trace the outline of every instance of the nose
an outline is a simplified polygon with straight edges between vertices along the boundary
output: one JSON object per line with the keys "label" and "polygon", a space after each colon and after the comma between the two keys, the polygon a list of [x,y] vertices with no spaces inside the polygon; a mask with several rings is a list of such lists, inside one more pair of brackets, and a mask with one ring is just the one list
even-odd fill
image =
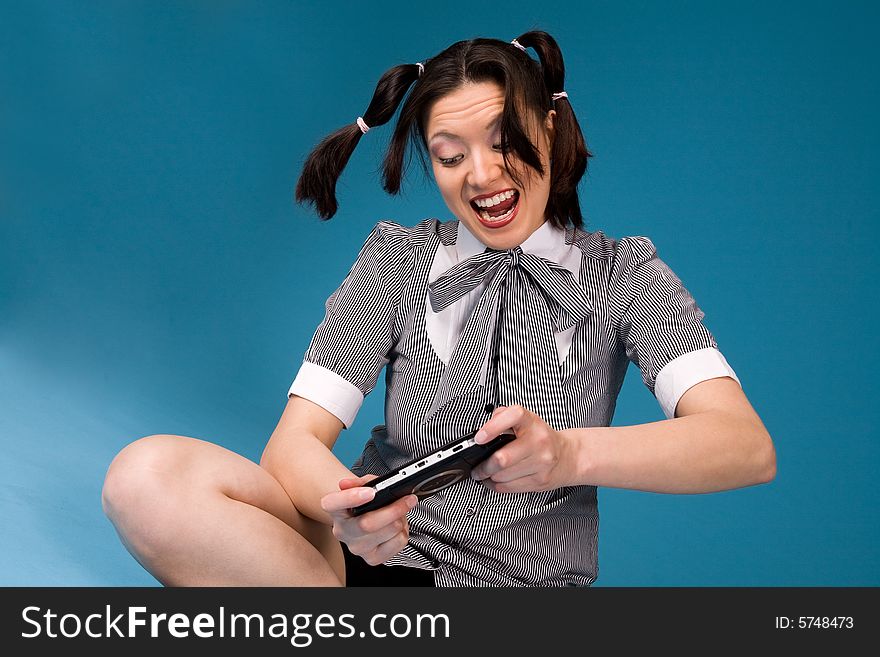
{"label": "nose", "polygon": [[505,171],[503,156],[502,154],[492,149],[479,149],[472,152],[470,160],[471,166],[468,173],[468,184],[476,190],[484,190],[491,189],[493,183],[497,182],[501,178]]}

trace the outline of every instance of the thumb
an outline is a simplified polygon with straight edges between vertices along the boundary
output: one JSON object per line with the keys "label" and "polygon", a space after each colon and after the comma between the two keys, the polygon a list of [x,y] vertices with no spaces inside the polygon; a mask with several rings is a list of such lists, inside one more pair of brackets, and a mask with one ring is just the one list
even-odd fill
{"label": "thumb", "polygon": [[340,490],[346,490],[351,488],[360,487],[378,477],[374,474],[366,474],[365,476],[359,477],[344,478],[339,481],[339,486]]}

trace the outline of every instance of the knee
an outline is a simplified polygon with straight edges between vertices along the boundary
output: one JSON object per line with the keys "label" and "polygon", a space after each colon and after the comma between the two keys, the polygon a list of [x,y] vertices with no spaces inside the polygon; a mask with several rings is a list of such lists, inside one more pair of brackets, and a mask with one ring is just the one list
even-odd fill
{"label": "knee", "polygon": [[102,506],[105,514],[115,523],[123,514],[136,516],[155,507],[160,498],[170,494],[174,487],[174,482],[180,479],[178,472],[181,466],[180,456],[182,443],[185,439],[179,436],[163,435],[152,435],[134,441],[121,450],[112,461],[106,474],[102,492]]}

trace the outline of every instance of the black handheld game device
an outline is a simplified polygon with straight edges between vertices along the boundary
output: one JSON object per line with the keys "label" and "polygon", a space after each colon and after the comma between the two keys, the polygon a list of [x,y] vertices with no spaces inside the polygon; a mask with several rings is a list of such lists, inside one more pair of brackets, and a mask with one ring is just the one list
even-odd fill
{"label": "black handheld game device", "polygon": [[472,469],[500,448],[516,437],[511,433],[502,434],[486,444],[478,444],[474,441],[475,431],[446,445],[426,456],[419,457],[392,471],[365,484],[378,490],[373,499],[352,509],[352,514],[356,516],[387,505],[400,498],[410,494],[415,494],[421,499],[446,488],[469,476]]}

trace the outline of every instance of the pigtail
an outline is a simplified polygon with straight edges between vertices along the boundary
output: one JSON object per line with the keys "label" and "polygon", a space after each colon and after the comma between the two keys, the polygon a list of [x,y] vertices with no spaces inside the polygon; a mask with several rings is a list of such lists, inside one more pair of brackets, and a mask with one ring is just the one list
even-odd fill
{"label": "pigtail", "polygon": [[[548,212],[563,222],[569,221],[578,228],[583,222],[577,191],[577,187],[586,170],[588,158],[592,156],[588,150],[579,124],[567,97],[561,95],[552,102],[556,112],[555,135],[551,152],[552,165],[551,184],[552,193],[548,201]],[[539,57],[546,88],[549,96],[565,91],[565,69],[561,50],[552,36],[542,31],[530,31],[516,39],[522,46],[533,48]]]}
{"label": "pigtail", "polygon": [[336,196],[336,183],[365,131],[370,128],[385,124],[390,121],[413,82],[418,79],[421,66],[417,64],[397,65],[386,71],[378,82],[371,101],[365,113],[359,120],[337,130],[323,139],[308,156],[296,186],[295,199],[300,203],[312,204],[321,218],[326,220],[334,216],[338,208]]}

